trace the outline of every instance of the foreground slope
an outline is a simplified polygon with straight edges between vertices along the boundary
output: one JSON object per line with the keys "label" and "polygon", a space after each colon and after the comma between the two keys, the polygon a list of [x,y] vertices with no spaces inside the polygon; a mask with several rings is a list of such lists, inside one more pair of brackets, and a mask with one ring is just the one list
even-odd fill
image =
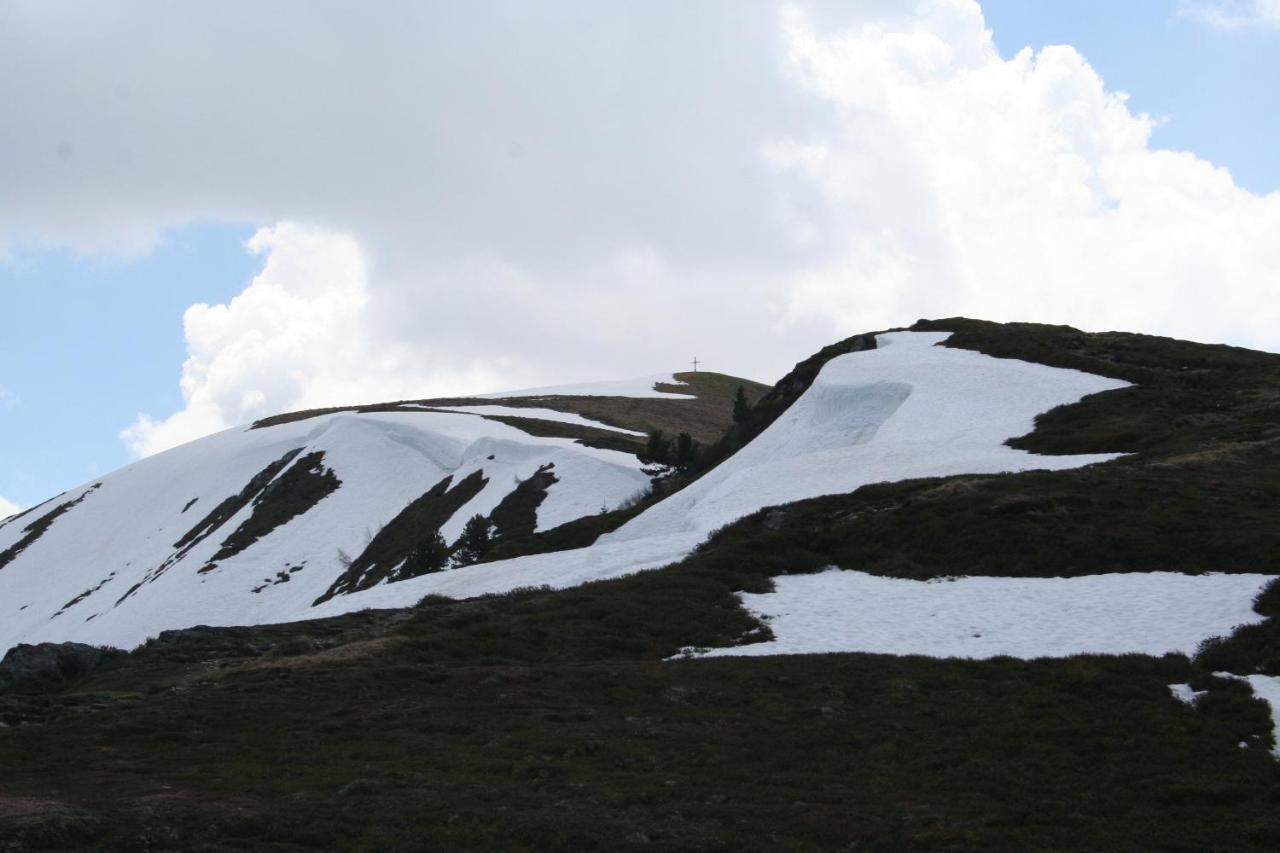
{"label": "foreground slope", "polygon": [[[526,589],[464,601],[431,596],[412,608],[354,613],[292,624],[170,632],[84,676],[71,672],[0,693],[0,839],[18,849],[747,850],[1054,849],[1271,850],[1280,844],[1280,780],[1268,707],[1253,697],[1253,683],[1280,674],[1280,589],[1272,585],[1254,602],[1248,626],[1188,654],[967,659],[856,653],[675,659],[687,648],[749,648],[778,638],[741,604],[811,577],[925,583],[940,596],[963,581],[1023,579],[1042,590],[1065,578],[1100,584],[1137,574],[1171,573],[1188,582],[1280,575],[1280,356],[1140,336],[953,320],[917,324],[917,332],[951,333],[941,347],[1077,370],[1117,380],[1117,387],[1045,413],[1008,445],[1033,455],[1129,454],[1083,467],[932,476],[866,485],[764,508],[723,528],[676,566],[557,591]],[[728,444],[747,446],[781,421],[836,358],[876,346],[876,336],[861,336],[826,349],[777,386]],[[1159,596],[1120,588],[1111,601],[1121,612],[1159,609]],[[901,636],[900,619],[882,622],[881,636]]]}

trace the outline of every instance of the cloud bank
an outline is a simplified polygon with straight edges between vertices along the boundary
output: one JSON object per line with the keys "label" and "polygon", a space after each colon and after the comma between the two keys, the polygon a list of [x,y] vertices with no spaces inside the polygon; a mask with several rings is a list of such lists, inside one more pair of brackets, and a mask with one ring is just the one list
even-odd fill
{"label": "cloud bank", "polygon": [[1280,195],[1256,196],[1236,186],[1228,172],[1189,153],[1153,149],[1150,119],[1135,113],[1070,46],[1000,57],[972,0],[863,3],[478,3],[447,7],[414,4],[234,3],[213,5],[12,3],[0,8],[0,99],[23,134],[0,135],[0,242],[123,253],[145,251],[167,226],[207,218],[254,222],[264,269],[234,301],[187,311],[182,411],[132,425],[124,437],[141,454],[280,409],[680,370],[695,353],[711,368],[769,380],[836,336],[953,314],[1119,328],[1277,348],[1279,344]]}

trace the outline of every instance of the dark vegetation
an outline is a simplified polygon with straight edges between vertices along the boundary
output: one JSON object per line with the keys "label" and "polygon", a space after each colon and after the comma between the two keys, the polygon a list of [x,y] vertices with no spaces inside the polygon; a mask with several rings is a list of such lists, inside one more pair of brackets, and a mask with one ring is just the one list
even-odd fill
{"label": "dark vegetation", "polygon": [[[721,645],[754,628],[734,603],[732,588],[767,584],[767,574],[726,573],[704,554],[682,567],[556,593],[534,591],[466,602],[429,599],[416,608],[284,626],[173,632],[59,690],[34,695],[31,723],[0,731],[1,839],[33,849],[210,850],[581,850],[1074,849],[1264,850],[1280,842],[1279,778],[1266,749],[1270,718],[1242,685],[1223,684],[1192,710],[1171,699],[1166,685],[1194,677],[1182,657],[969,662],[859,655],[661,661],[687,641]],[[85,818],[67,834],[67,813]]]}
{"label": "dark vegetation", "polygon": [[249,505],[288,464],[301,452],[303,448],[296,448],[289,451],[253,476],[240,492],[223,500],[175,543],[174,547],[184,554],[201,541],[216,531],[242,509]]}
{"label": "dark vegetation", "polygon": [[451,549],[439,530],[431,530],[420,536],[417,543],[402,566],[392,574],[391,581],[397,581],[441,571],[448,568],[451,554]]}
{"label": "dark vegetation", "polygon": [[488,561],[586,547],[593,543],[602,535],[616,529],[652,504],[651,497],[627,507],[583,517],[548,530],[509,539],[499,539],[487,555]]}
{"label": "dark vegetation", "polygon": [[315,603],[319,604],[335,596],[369,588],[384,580],[404,562],[425,535],[437,530],[454,514],[484,487],[488,480],[477,470],[451,488],[452,476],[447,476],[410,504],[371,538],[369,543]]}
{"label": "dark vegetation", "polygon": [[[1136,451],[1130,458],[1085,469],[882,484],[758,513],[724,529],[680,566],[557,592],[534,590],[461,602],[429,597],[416,607],[286,625],[171,632],[76,679],[7,695],[9,728],[0,730],[0,847],[119,850],[975,850],[1272,850],[1280,846],[1280,764],[1271,758],[1271,716],[1244,684],[1212,678],[1215,670],[1278,672],[1275,618],[1203,648],[1198,656],[968,661],[859,655],[684,660],[681,650],[766,640],[770,633],[738,606],[737,591],[767,592],[773,576],[830,565],[909,577],[961,574],[1050,575],[1143,570],[1280,572],[1274,509],[1280,496],[1280,357],[1132,335],[1087,335],[1064,329],[950,320],[916,326],[952,330],[954,344],[1143,382],[1046,414],[1018,445],[1042,452]],[[810,383],[826,359],[819,353],[751,407],[735,442],[762,429]],[[492,546],[490,558],[537,542],[584,545],[637,507]],[[1171,698],[1169,683],[1210,690],[1192,709]],[[1254,605],[1265,616],[1280,613],[1280,585],[1271,585]],[[862,336],[828,348],[826,357],[866,346]]]}
{"label": "dark vegetation", "polygon": [[280,526],[308,511],[340,486],[341,482],[332,470],[324,466],[324,452],[316,451],[300,458],[282,474],[274,479],[252,499],[252,514],[226,538],[201,572],[213,570],[217,561],[227,559],[242,551]]}
{"label": "dark vegetation", "polygon": [[682,474],[690,471],[702,452],[702,445],[695,441],[688,432],[680,432],[673,440],[660,430],[653,430],[648,435],[644,450],[637,455],[645,463],[670,466],[677,472]]}
{"label": "dark vegetation", "polygon": [[489,517],[494,527],[495,536],[501,539],[512,539],[533,535],[537,521],[537,509],[546,498],[548,488],[559,480],[553,470],[553,463],[541,467],[531,476],[521,482],[494,508]]}
{"label": "dark vegetation", "polygon": [[472,565],[484,559],[493,546],[493,526],[491,521],[483,515],[477,514],[468,519],[457,541],[452,547],[452,559],[455,565],[460,566]]}
{"label": "dark vegetation", "polygon": [[[77,498],[60,504],[52,510],[28,524],[23,530],[24,535],[6,549],[0,552],[0,569],[2,569],[42,536],[59,517],[76,506],[98,488],[101,484],[94,484]],[[9,518],[10,522],[17,520],[22,514]]]}

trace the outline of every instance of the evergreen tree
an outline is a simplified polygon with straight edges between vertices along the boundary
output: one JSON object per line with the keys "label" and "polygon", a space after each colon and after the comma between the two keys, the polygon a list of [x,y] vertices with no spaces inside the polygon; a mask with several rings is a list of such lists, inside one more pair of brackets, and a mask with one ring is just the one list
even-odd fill
{"label": "evergreen tree", "polygon": [[674,456],[674,466],[681,471],[687,470],[693,463],[697,454],[698,447],[688,432],[681,432],[677,438]]}
{"label": "evergreen tree", "polygon": [[649,432],[646,447],[640,459],[644,462],[658,464],[671,464],[671,443],[662,430],[654,429]]}
{"label": "evergreen tree", "polygon": [[463,566],[479,562],[493,545],[492,524],[485,516],[478,514],[468,520],[459,538],[453,547],[453,561],[455,565]]}
{"label": "evergreen tree", "polygon": [[749,416],[751,407],[746,397],[744,387],[740,385],[737,389],[733,404],[733,420],[735,424],[742,424]]}
{"label": "evergreen tree", "polygon": [[396,580],[400,580],[440,571],[447,567],[450,555],[450,548],[438,529],[432,531],[421,539],[411,552],[406,561],[397,572]]}

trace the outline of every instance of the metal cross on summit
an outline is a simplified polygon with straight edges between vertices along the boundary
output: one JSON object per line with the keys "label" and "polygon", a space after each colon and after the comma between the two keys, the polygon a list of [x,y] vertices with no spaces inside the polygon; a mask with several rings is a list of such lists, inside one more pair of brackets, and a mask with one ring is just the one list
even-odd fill
{"label": "metal cross on summit", "polygon": [[697,372],[698,366],[701,363],[695,356],[692,362],[693,368],[693,372]]}

